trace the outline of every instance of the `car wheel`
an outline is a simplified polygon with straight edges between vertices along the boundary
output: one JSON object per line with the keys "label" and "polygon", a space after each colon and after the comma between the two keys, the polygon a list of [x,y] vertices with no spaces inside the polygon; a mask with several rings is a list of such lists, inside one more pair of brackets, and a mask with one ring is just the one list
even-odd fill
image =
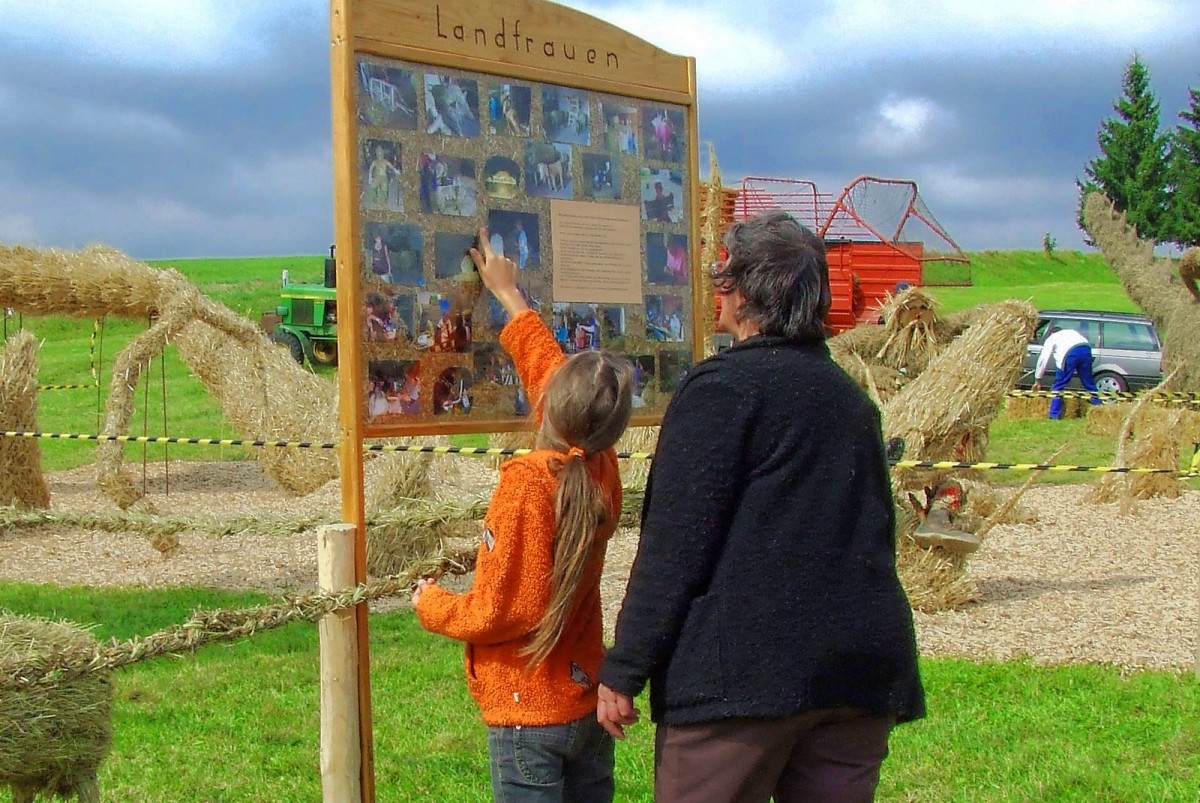
{"label": "car wheel", "polygon": [[303,365],[305,357],[303,345],[300,340],[295,334],[286,331],[276,330],[271,336],[271,340],[278,345],[286,348],[293,359],[299,364]]}
{"label": "car wheel", "polygon": [[1098,390],[1102,392],[1112,392],[1123,393],[1127,391],[1128,387],[1124,378],[1118,374],[1109,372],[1103,372],[1095,375],[1095,382]]}
{"label": "car wheel", "polygon": [[311,344],[311,357],[313,362],[322,365],[336,365],[338,354],[336,341],[317,340],[313,340]]}

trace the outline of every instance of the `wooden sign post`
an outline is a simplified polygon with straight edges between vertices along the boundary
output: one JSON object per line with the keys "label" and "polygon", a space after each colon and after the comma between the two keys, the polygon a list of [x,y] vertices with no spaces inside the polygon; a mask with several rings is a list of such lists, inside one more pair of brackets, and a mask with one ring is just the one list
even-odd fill
{"label": "wooden sign post", "polygon": [[[702,353],[703,294],[711,292],[699,264],[699,195],[695,61],[660,49],[599,19],[544,0],[331,0],[331,36],[340,418],[343,518],[355,526],[355,580],[366,581],[362,442],[364,438],[528,429],[530,403],[497,336],[505,323],[503,311],[485,294],[467,254],[480,227],[487,227],[491,246],[519,264],[519,286],[568,354],[595,347],[626,354],[635,366],[634,425],[656,425],[685,372]],[[359,724],[362,753],[362,800],[374,800],[374,788],[366,605],[358,607]]]}

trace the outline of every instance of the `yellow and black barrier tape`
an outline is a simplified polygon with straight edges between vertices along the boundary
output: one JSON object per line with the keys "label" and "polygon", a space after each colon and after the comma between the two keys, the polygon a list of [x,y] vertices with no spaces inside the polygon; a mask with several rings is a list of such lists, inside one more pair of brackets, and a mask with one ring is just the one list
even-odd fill
{"label": "yellow and black barrier tape", "polygon": [[36,388],[40,391],[72,390],[79,389],[94,389],[99,387],[98,383],[91,383],[89,384],[73,384],[51,385],[40,385]]}
{"label": "yellow and black barrier tape", "polygon": [[[179,444],[332,450],[338,447],[338,443],[295,440],[264,440],[60,433],[15,430],[0,432],[0,437],[57,440],[106,441],[153,444]],[[903,469],[970,470],[1046,471],[1051,472],[1151,474],[1173,475],[1183,479],[1200,477],[1200,472],[1174,469],[1064,464],[945,461],[888,460],[892,467]],[[436,454],[452,454],[474,456],[518,456],[531,453],[532,449],[367,443],[363,445],[364,451]],[[617,458],[637,460],[653,460],[654,454],[650,452],[619,452]]]}
{"label": "yellow and black barrier tape", "polygon": [[89,369],[94,381],[86,384],[46,384],[37,386],[37,391],[51,391],[85,389],[95,389],[100,387],[95,358],[97,334],[100,328],[100,319],[96,319],[93,323],[92,331],[89,340]]}
{"label": "yellow and black barrier tape", "polygon": [[1121,400],[1135,400],[1147,395],[1151,396],[1153,401],[1179,404],[1200,403],[1200,393],[1186,392],[1149,391],[1142,393],[1126,391],[1106,391],[1064,390],[1058,391],[1048,390],[1015,389],[1008,392],[1008,397],[1015,397],[1036,398],[1040,397],[1083,398],[1093,398]]}

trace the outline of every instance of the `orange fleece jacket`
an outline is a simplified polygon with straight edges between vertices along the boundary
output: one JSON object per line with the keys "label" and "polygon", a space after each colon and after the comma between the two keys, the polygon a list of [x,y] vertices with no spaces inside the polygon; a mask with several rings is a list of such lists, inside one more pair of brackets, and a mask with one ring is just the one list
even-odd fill
{"label": "orange fleece jacket", "polygon": [[[623,496],[614,449],[588,457],[589,470],[608,496],[613,514],[599,529],[597,542],[575,596],[573,608],[559,641],[546,659],[530,670],[528,656],[519,654],[549,606],[554,543],[554,498],[557,482],[547,462],[565,458],[561,453],[542,449],[504,463],[487,512],[472,588],[461,596],[434,585],[422,593],[416,612],[424,628],[466,642],[465,667],[468,687],[489,726],[564,724],[595,710],[597,675],[604,652],[600,584],[607,542],[615,530]],[[552,335],[535,311],[525,311],[509,322],[500,335],[500,343],[512,356],[540,424],[545,383],[565,358]]]}

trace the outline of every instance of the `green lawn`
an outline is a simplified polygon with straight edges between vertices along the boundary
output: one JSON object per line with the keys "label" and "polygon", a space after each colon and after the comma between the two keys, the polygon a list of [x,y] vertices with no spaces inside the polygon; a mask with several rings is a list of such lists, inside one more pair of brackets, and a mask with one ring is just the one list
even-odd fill
{"label": "green lawn", "polygon": [[[1195,801],[1200,782],[1200,684],[1190,676],[1158,672],[1123,673],[1095,666],[1044,668],[1025,663],[979,664],[965,661],[930,659],[923,662],[930,718],[895,731],[880,790],[880,801]],[[156,660],[118,671],[114,752],[101,771],[105,801],[311,801],[320,800],[317,628],[301,622],[230,645],[211,646],[194,655]],[[372,693],[378,800],[488,801],[485,730],[463,684],[460,646],[422,631],[410,612],[400,611],[371,618]],[[194,590],[128,590],[61,589],[0,583],[0,608],[95,625],[99,639],[145,634],[183,620],[194,607],[238,607],[263,602],[260,595]],[[650,801],[652,784],[652,726],[642,723],[618,749],[618,801]]]}

